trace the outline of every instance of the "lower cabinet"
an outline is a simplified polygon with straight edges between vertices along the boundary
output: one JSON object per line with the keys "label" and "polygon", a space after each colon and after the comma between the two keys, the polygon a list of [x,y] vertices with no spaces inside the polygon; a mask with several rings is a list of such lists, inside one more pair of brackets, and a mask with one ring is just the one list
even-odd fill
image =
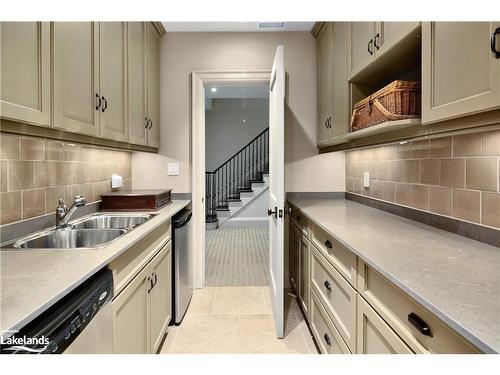
{"label": "lower cabinet", "polygon": [[357,297],[357,354],[410,354],[414,353],[410,349],[373,309],[369,305],[359,294]]}
{"label": "lower cabinet", "polygon": [[300,235],[298,242],[298,252],[299,280],[298,291],[299,301],[306,317],[309,317],[310,311],[309,312],[310,300],[310,247],[309,242],[304,235]]}
{"label": "lower cabinet", "polygon": [[298,245],[299,231],[295,225],[290,222],[289,231],[289,273],[290,283],[293,290],[298,290],[298,268],[299,270],[298,263]]}
{"label": "lower cabinet", "polygon": [[171,242],[168,242],[155,256],[112,301],[113,315],[113,352],[119,354],[141,354],[156,353],[169,324],[171,316]]}

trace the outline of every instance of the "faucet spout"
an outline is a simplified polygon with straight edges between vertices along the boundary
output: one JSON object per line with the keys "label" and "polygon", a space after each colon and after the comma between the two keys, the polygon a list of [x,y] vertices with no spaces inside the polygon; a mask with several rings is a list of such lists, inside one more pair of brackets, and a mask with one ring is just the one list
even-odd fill
{"label": "faucet spout", "polygon": [[68,210],[62,199],[59,200],[59,204],[56,210],[56,226],[58,229],[65,228],[69,226],[68,222],[79,207],[82,207],[86,205],[86,200],[83,196],[77,195],[74,200],[72,205]]}

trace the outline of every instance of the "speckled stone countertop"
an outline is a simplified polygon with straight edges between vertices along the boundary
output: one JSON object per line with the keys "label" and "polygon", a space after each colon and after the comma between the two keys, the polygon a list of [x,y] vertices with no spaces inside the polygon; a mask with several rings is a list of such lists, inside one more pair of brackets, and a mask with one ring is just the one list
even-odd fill
{"label": "speckled stone countertop", "polygon": [[63,250],[40,249],[30,250],[0,250],[0,335],[10,336],[12,331],[22,327],[70,292],[140,240],[146,235],[189,204],[190,200],[174,200],[171,204],[157,211],[157,215],[142,225],[101,249]]}
{"label": "speckled stone countertop", "polygon": [[500,353],[500,249],[483,243],[479,242],[348,200],[340,199],[287,199],[290,203],[300,210],[311,220],[328,232],[372,267],[441,319],[466,339],[483,351],[489,353]]}

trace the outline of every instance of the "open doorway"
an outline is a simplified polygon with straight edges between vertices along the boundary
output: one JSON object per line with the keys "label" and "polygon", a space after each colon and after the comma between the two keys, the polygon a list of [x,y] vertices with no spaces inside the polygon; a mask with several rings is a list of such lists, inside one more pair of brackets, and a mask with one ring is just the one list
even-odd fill
{"label": "open doorway", "polygon": [[212,83],[205,85],[205,217],[206,224],[205,269],[205,286],[211,287],[232,286],[269,286],[269,235],[267,211],[269,196],[269,85],[262,83],[245,83],[231,84]]}

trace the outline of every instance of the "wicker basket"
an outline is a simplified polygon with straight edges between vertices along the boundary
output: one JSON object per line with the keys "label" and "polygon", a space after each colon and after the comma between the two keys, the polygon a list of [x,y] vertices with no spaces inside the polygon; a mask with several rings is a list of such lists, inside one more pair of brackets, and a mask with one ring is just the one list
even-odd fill
{"label": "wicker basket", "polygon": [[396,80],[373,94],[357,103],[354,107],[350,125],[351,132],[373,126],[384,122],[415,118],[420,117],[421,111],[421,94],[419,81],[408,81]]}

